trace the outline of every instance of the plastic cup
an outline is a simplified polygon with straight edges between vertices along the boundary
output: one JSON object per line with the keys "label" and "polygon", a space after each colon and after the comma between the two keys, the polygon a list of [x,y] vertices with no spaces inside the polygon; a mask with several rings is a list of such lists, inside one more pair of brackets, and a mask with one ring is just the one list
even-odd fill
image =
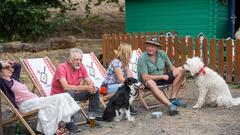
{"label": "plastic cup", "polygon": [[153,112],[152,114],[152,118],[161,118],[163,114],[162,112]]}
{"label": "plastic cup", "polygon": [[90,125],[91,128],[95,128],[96,122],[95,117],[89,117]]}
{"label": "plastic cup", "polygon": [[100,94],[104,95],[104,97],[107,93],[107,88],[105,86],[101,86],[103,87],[100,87]]}

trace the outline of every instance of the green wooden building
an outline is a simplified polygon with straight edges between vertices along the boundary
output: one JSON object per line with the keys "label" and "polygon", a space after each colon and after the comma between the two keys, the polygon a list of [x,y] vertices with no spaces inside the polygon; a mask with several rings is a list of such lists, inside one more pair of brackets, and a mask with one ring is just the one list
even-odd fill
{"label": "green wooden building", "polygon": [[229,1],[223,0],[125,0],[126,8],[126,32],[170,32],[175,31],[181,36],[189,35],[195,37],[201,32],[206,36],[212,38],[224,38],[229,36]]}

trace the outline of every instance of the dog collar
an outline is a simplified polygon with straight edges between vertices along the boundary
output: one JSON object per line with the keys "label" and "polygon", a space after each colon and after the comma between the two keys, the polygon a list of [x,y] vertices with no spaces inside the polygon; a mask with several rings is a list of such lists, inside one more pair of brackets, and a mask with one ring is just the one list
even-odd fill
{"label": "dog collar", "polygon": [[204,71],[205,67],[205,66],[200,69],[200,70],[196,75],[195,73],[195,77],[198,77],[202,72],[202,74],[206,74],[205,69]]}
{"label": "dog collar", "polygon": [[133,95],[130,91],[130,95],[136,98],[139,96],[139,91],[137,89]]}

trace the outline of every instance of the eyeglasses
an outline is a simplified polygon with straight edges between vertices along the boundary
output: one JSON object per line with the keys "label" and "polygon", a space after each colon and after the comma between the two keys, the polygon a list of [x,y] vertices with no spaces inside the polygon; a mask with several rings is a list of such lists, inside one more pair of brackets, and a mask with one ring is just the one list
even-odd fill
{"label": "eyeglasses", "polygon": [[73,59],[73,61],[82,61],[82,59]]}

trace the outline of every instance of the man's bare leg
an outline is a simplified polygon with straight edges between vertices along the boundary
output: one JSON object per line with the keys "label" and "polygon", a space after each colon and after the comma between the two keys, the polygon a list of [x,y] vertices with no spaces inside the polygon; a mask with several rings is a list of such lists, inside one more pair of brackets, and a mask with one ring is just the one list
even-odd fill
{"label": "man's bare leg", "polygon": [[183,82],[184,82],[184,75],[185,73],[183,68],[181,67],[176,68],[173,72],[173,76],[174,74],[175,78],[172,85],[173,85],[172,87],[172,91],[171,98],[176,98],[179,91],[181,87]]}
{"label": "man's bare leg", "polygon": [[155,81],[151,80],[147,80],[149,81],[146,81],[146,85],[151,91],[156,98],[164,104],[168,106],[171,104],[170,102],[161,90],[160,91]]}

